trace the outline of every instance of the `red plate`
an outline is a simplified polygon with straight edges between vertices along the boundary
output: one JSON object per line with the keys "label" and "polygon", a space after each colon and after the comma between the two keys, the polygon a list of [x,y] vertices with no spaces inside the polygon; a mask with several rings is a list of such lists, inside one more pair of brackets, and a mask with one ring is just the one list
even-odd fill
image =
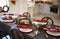
{"label": "red plate", "polygon": [[33,21],[40,22],[48,22],[48,20],[35,20]]}
{"label": "red plate", "polygon": [[49,28],[43,28],[43,30],[49,31]]}
{"label": "red plate", "polygon": [[14,20],[14,18],[1,18],[4,20]]}
{"label": "red plate", "polygon": [[48,31],[53,32],[58,32],[56,28],[44,28],[42,29]]}
{"label": "red plate", "polygon": [[10,22],[8,23],[12,22],[14,22],[12,21],[16,19],[13,18],[2,18],[3,22]]}
{"label": "red plate", "polygon": [[50,31],[53,32],[57,32],[57,29],[55,28],[50,28],[49,32]]}

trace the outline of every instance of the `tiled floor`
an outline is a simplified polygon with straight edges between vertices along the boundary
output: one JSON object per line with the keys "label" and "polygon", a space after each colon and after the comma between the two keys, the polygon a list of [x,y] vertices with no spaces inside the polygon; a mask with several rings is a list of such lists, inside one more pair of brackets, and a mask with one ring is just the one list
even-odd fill
{"label": "tiled floor", "polygon": [[41,19],[46,16],[47,16],[53,19],[53,20],[55,24],[55,25],[59,25],[60,27],[60,16],[59,16],[55,14],[44,14],[38,13],[34,13],[33,16],[34,19]]}

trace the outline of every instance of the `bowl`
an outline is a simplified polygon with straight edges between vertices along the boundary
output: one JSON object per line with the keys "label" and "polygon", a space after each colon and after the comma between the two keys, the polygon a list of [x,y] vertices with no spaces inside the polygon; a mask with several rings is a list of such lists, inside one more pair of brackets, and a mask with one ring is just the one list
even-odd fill
{"label": "bowl", "polygon": [[34,31],[34,27],[33,26],[23,25],[19,25],[17,26],[22,33],[30,33]]}

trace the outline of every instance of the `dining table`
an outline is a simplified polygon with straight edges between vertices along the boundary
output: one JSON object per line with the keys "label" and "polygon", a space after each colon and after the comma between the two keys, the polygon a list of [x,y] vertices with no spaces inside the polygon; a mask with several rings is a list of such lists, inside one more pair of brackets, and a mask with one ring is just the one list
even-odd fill
{"label": "dining table", "polygon": [[[47,32],[43,30],[39,30],[39,33],[34,36],[29,35],[31,34],[26,34],[22,33],[25,39],[60,39],[60,36],[53,36],[46,33]],[[18,30],[17,25],[18,24],[12,23],[4,23],[12,27],[13,28],[17,28]]]}

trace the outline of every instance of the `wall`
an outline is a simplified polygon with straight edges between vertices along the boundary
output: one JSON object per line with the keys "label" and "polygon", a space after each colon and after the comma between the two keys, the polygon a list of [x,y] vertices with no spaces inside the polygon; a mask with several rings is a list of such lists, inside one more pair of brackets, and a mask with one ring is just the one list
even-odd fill
{"label": "wall", "polygon": [[10,3],[10,9],[9,13],[15,13],[19,14],[27,11],[27,0],[15,0],[17,1],[16,4],[17,5],[14,5]]}
{"label": "wall", "polygon": [[[60,27],[60,5],[58,9],[58,14],[43,14],[38,12],[37,14],[36,10],[34,11],[33,16],[34,19],[39,19],[39,20],[43,18],[44,17],[49,17],[53,19],[55,25],[59,25]],[[37,9],[37,11],[38,11],[38,10]],[[43,10],[43,12],[44,12],[44,11]],[[36,12],[36,13],[35,14],[35,12]]]}
{"label": "wall", "polygon": [[19,4],[20,2],[20,13],[27,12],[27,7],[28,9],[27,4],[27,0],[20,0]]}
{"label": "wall", "polygon": [[19,4],[20,0],[17,0],[16,3],[16,5],[15,5],[10,2],[9,11],[8,13],[18,13],[20,8],[19,9],[20,5],[20,2]]}
{"label": "wall", "polygon": [[[44,14],[39,12],[39,10],[41,6],[37,4],[34,8],[33,12],[34,10],[33,15],[34,20],[35,19],[39,19],[39,20],[46,16],[47,17],[49,17],[53,19],[54,20],[54,24],[57,25],[59,25],[60,27],[60,7],[59,5],[58,12],[57,14]],[[57,5],[57,0],[55,0],[53,1],[56,2]],[[43,9],[42,11],[44,12]]]}
{"label": "wall", "polygon": [[34,14],[33,7],[28,7],[28,9],[27,9],[30,14],[31,14],[31,18],[33,18],[33,12]]}
{"label": "wall", "polygon": [[9,12],[6,13],[15,13],[19,14],[27,11],[27,0],[16,0],[16,5],[15,5],[10,2],[12,0],[9,0],[10,4],[9,2]]}

